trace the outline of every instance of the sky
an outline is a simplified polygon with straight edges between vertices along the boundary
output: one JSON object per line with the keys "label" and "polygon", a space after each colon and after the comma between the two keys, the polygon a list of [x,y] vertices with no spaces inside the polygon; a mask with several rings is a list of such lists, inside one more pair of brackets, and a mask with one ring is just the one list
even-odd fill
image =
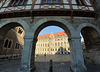
{"label": "sky", "polygon": [[57,26],[49,26],[45,28],[40,31],[39,35],[50,34],[51,32],[54,33],[58,32],[62,32],[65,31],[61,28]]}

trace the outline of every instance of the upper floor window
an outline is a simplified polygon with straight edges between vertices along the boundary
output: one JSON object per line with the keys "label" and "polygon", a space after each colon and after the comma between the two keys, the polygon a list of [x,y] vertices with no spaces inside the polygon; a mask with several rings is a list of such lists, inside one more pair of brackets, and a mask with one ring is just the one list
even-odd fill
{"label": "upper floor window", "polygon": [[17,5],[19,1],[20,0],[16,0],[15,5]]}
{"label": "upper floor window", "polygon": [[42,0],[42,4],[51,3],[62,3],[62,0]]}
{"label": "upper floor window", "polygon": [[26,5],[28,0],[25,0],[24,3],[24,5]]}
{"label": "upper floor window", "polygon": [[4,47],[7,48],[11,48],[12,42],[11,40],[6,39],[4,43]]}
{"label": "upper floor window", "polygon": [[22,5],[26,5],[28,1],[29,0],[11,0],[10,4],[9,5],[9,6],[13,6]]}
{"label": "upper floor window", "polygon": [[18,33],[21,35],[23,31],[19,28]]}
{"label": "upper floor window", "polygon": [[15,1],[13,0],[11,0],[10,5],[10,6],[14,6],[13,5]]}
{"label": "upper floor window", "polygon": [[15,48],[15,49],[19,49],[20,48],[20,44],[18,43],[16,43]]}
{"label": "upper floor window", "polygon": [[48,0],[48,3],[51,3],[51,0]]}
{"label": "upper floor window", "polygon": [[9,41],[8,48],[11,48],[12,41]]}
{"label": "upper floor window", "polygon": [[24,0],[20,0],[19,5],[23,5],[22,4]]}
{"label": "upper floor window", "polygon": [[76,3],[79,5],[85,5],[85,0],[76,0]]}
{"label": "upper floor window", "polygon": [[7,38],[4,44],[4,47],[7,47],[9,40]]}
{"label": "upper floor window", "polygon": [[53,3],[56,3],[56,0],[53,0]]}

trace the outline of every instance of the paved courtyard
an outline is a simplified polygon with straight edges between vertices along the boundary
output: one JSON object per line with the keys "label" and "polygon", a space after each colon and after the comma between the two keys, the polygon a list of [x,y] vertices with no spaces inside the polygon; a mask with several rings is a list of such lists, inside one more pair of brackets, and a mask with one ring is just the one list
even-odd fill
{"label": "paved courtyard", "polygon": [[54,55],[51,55],[47,56],[40,56],[36,57],[36,62],[35,63],[36,67],[36,71],[34,72],[49,72],[50,64],[50,59],[54,60],[53,61],[53,72],[70,72],[70,56],[68,55],[56,55],[52,56]]}
{"label": "paved courtyard", "polygon": [[[54,60],[53,61],[53,72],[71,72],[70,69],[70,55],[56,55],[52,56],[54,55],[44,56],[40,56],[40,55],[36,57],[35,60],[36,69],[35,72],[49,72],[50,63],[50,59]],[[4,61],[0,60],[0,72],[17,72],[20,62],[20,59],[14,59],[12,60],[2,60]],[[100,72],[100,66],[90,65],[92,64],[87,63],[86,65],[88,69],[88,71],[86,72]]]}

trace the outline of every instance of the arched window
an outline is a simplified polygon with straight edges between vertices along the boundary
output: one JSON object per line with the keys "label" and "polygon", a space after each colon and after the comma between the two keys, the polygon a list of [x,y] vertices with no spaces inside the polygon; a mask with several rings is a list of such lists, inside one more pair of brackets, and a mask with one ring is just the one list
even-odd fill
{"label": "arched window", "polygon": [[4,47],[7,48],[9,40],[8,42],[8,40],[7,38],[4,44]]}
{"label": "arched window", "polygon": [[11,48],[12,41],[9,41],[8,48]]}

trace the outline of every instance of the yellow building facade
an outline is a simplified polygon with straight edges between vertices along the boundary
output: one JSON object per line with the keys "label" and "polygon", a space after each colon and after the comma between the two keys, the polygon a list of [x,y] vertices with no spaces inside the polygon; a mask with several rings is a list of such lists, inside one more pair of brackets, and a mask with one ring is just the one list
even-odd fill
{"label": "yellow building facade", "polygon": [[48,55],[55,54],[69,54],[70,53],[70,49],[69,45],[68,38],[67,34],[64,32],[59,32],[57,33],[53,33],[49,34],[41,35],[38,36],[38,40],[36,44],[36,49],[35,53],[36,55],[39,54],[44,54]]}

